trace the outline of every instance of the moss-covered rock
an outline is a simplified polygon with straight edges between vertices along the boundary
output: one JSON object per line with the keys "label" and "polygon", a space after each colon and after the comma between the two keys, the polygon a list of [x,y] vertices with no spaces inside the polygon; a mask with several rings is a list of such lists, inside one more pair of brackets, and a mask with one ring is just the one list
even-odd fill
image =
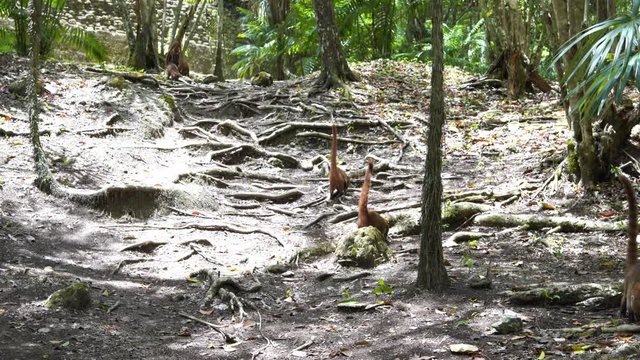
{"label": "moss-covered rock", "polygon": [[82,282],[76,282],[66,287],[58,290],[47,298],[46,306],[51,309],[62,308],[77,310],[86,309],[91,306],[91,299],[88,285]]}
{"label": "moss-covered rock", "polygon": [[335,254],[339,260],[349,260],[354,262],[357,266],[365,268],[370,268],[375,266],[377,261],[382,258],[388,259],[388,246],[386,240],[377,228],[370,226],[368,227],[360,228],[351,234],[339,241],[336,247]]}
{"label": "moss-covered rock", "polygon": [[262,71],[257,74],[251,79],[251,84],[264,87],[271,86],[273,83],[273,79],[272,75],[266,72]]}
{"label": "moss-covered rock", "polygon": [[108,86],[121,90],[125,88],[126,86],[126,81],[123,77],[119,76],[115,76],[111,78],[108,83]]}

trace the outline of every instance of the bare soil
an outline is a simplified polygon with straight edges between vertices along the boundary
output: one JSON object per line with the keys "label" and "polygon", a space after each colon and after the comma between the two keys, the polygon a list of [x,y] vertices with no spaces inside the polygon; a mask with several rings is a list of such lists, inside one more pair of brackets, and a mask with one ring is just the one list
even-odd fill
{"label": "bare soil", "polygon": [[[344,282],[338,278],[363,271],[339,266],[331,255],[296,262],[286,274],[267,273],[266,266],[287,263],[298,251],[341,238],[355,229],[355,219],[329,225],[326,218],[307,228],[320,214],[355,210],[362,178],[355,178],[349,195],[337,202],[300,207],[327,194],[328,139],[299,133],[312,131],[330,134],[330,128],[300,129],[263,141],[276,127],[297,121],[331,125],[331,111],[342,138],[365,140],[369,144],[339,143],[340,166],[349,172],[363,170],[368,153],[395,166],[376,176],[369,205],[378,210],[417,202],[420,198],[428,116],[429,66],[383,61],[356,66],[363,80],[349,85],[350,102],[340,90],[309,99],[306,94],[313,79],[279,82],[264,89],[240,80],[211,85],[161,81],[159,87],[126,81],[118,89],[111,75],[69,65],[47,63],[43,74],[46,89],[41,129],[49,132],[42,140],[56,178],[71,188],[90,189],[126,185],[140,185],[184,191],[194,197],[162,205],[143,215],[132,207],[117,214],[102,209],[82,207],[35,190],[26,101],[8,91],[8,85],[26,73],[27,60],[3,55],[0,61],[0,129],[14,132],[0,141],[1,202],[0,207],[0,355],[1,359],[265,359],[349,357],[355,359],[455,359],[448,345],[464,343],[479,347],[474,359],[526,359],[537,358],[598,357],[636,339],[621,334],[596,334],[585,338],[559,329],[589,324],[615,324],[619,319],[616,308],[588,311],[576,306],[519,307],[508,303],[505,291],[523,286],[561,281],[621,283],[625,234],[567,234],[521,229],[474,229],[494,234],[475,243],[444,248],[452,288],[442,294],[416,290],[418,236],[402,236],[391,227],[391,261],[369,270],[370,274]],[[618,185],[605,184],[588,196],[562,176],[537,193],[565,156],[565,144],[570,137],[557,96],[536,94],[519,101],[506,101],[502,89],[462,90],[460,85],[472,76],[450,68],[446,75],[448,118],[445,131],[444,191],[448,194],[484,189],[496,192],[520,190],[516,200],[506,205],[490,202],[500,212],[574,216],[605,221],[624,221],[624,200]],[[204,303],[207,287],[191,275],[200,270],[211,270],[239,281],[262,285],[257,292],[236,292],[246,303],[244,319],[225,302]],[[49,310],[44,305],[48,295],[78,279],[90,283],[94,305],[87,311]],[[491,324],[510,315],[525,319],[524,332],[508,335],[494,335]],[[236,197],[238,193],[282,194],[293,186],[304,195],[276,203]],[[385,304],[366,311],[341,311],[336,306],[346,299]],[[473,275],[484,274],[489,265],[493,278],[491,289],[471,289],[466,282]],[[261,174],[265,178],[201,176],[211,168]],[[229,345],[210,327],[181,316],[181,312],[217,325],[239,341]],[[270,153],[239,150],[211,158],[213,152],[249,143]],[[161,95],[174,95],[182,119],[174,120]],[[206,231],[201,226],[214,224],[261,232]],[[373,295],[380,278],[393,289],[392,294]],[[150,249],[131,251],[122,248],[146,241],[158,242]],[[305,164],[292,165],[272,153],[286,154]],[[231,130],[223,121],[228,120],[257,136]],[[303,168],[319,154],[326,161]],[[420,211],[414,208],[385,214],[389,216]],[[317,276],[330,272],[336,274],[324,280]],[[267,181],[268,176],[287,181]]]}

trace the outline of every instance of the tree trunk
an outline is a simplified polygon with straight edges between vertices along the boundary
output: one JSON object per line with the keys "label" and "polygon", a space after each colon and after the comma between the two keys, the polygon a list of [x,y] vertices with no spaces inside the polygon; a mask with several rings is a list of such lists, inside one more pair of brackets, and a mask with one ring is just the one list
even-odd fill
{"label": "tree trunk", "polygon": [[202,16],[206,11],[206,10],[208,3],[209,2],[205,1],[197,12],[197,15],[195,20],[191,26],[191,29],[186,39],[184,40],[182,50],[183,48],[183,52],[186,52],[197,30],[197,28],[201,20]]}
{"label": "tree trunk", "polygon": [[164,54],[165,50],[164,46],[165,42],[166,30],[167,5],[167,0],[163,0],[162,16],[160,30],[160,38],[158,42],[158,46],[157,53],[160,54]]}
{"label": "tree trunk", "polygon": [[317,29],[321,52],[322,68],[320,76],[316,82],[314,90],[311,91],[312,94],[317,92],[324,91],[337,86],[342,86],[344,80],[353,81],[357,80],[356,76],[350,69],[342,51],[338,34],[334,9],[333,4],[331,0],[313,0],[317,25]]}
{"label": "tree trunk", "polygon": [[442,196],[442,181],[441,177],[442,159],[442,135],[445,117],[443,80],[444,60],[442,24],[442,0],[432,0],[432,35],[433,55],[431,87],[429,132],[427,138],[427,152],[422,194],[421,239],[420,245],[417,287],[432,290],[442,290],[448,287],[449,280],[443,260],[441,208]]}
{"label": "tree trunk", "polygon": [[224,9],[223,0],[218,0],[218,16],[216,50],[215,63],[214,74],[217,78],[218,81],[224,81],[223,66],[222,48],[223,44],[223,21]]}
{"label": "tree trunk", "polygon": [[183,6],[183,0],[178,0],[178,2],[174,11],[174,20],[173,25],[171,30],[171,34],[169,43],[172,44],[175,39],[177,29],[180,22],[182,6]]}
{"label": "tree trunk", "polygon": [[409,46],[423,41],[427,38],[425,22],[428,16],[428,7],[427,0],[410,0],[407,9],[407,27],[405,35],[406,41]]}
{"label": "tree trunk", "polygon": [[127,37],[128,49],[128,55],[131,60],[134,53],[135,49],[136,40],[134,31],[130,16],[129,8],[124,0],[116,0],[116,7],[121,16]]}
{"label": "tree trunk", "polygon": [[155,0],[137,0],[135,10],[137,23],[136,30],[136,37],[134,53],[130,61],[130,65],[135,68],[142,69],[151,69],[155,70],[159,68],[159,63],[156,51],[155,10]]}
{"label": "tree trunk", "polygon": [[286,80],[285,65],[286,41],[285,37],[286,33],[285,22],[290,10],[290,0],[269,0],[269,4],[271,12],[272,25],[276,27],[277,35],[277,51],[274,75],[275,80]]}

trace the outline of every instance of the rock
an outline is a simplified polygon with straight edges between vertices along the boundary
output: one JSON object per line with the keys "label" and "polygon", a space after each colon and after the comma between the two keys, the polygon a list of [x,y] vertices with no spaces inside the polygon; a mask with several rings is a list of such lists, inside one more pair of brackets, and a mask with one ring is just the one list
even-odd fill
{"label": "rock", "polygon": [[496,334],[502,335],[509,334],[514,334],[522,332],[523,328],[523,323],[521,318],[515,317],[507,317],[491,325],[496,330]]}
{"label": "rock", "polygon": [[214,83],[219,81],[217,77],[214,75],[207,75],[202,79],[202,83],[205,84],[209,84]]}
{"label": "rock", "polygon": [[59,308],[63,308],[77,310],[81,310],[90,307],[91,303],[89,288],[84,282],[76,282],[68,286],[55,292],[47,298],[46,306],[52,309]]}
{"label": "rock", "polygon": [[276,263],[278,264],[273,264],[266,267],[266,271],[273,274],[281,274],[285,272],[289,269],[289,266],[285,264]]}
{"label": "rock", "polygon": [[262,71],[257,74],[251,79],[251,84],[253,85],[265,87],[270,86],[273,84],[273,79],[272,75],[266,72]]}
{"label": "rock", "polygon": [[449,346],[450,351],[455,354],[463,354],[470,355],[478,352],[479,350],[477,346],[466,344],[453,344]]}
{"label": "rock", "polygon": [[378,259],[383,258],[388,259],[388,245],[383,235],[374,227],[370,226],[358,229],[355,232],[340,240],[336,247],[335,253],[339,261],[353,261],[357,267],[370,268],[375,266]]}
{"label": "rock", "polygon": [[631,358],[635,355],[636,355],[640,354],[640,350],[637,345],[626,344],[622,344],[612,351],[610,355],[614,357]]}

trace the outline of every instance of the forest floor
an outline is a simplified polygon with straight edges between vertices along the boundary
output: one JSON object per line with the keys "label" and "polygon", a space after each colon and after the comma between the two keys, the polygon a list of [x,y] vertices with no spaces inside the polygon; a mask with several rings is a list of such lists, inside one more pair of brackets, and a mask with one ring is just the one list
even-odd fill
{"label": "forest floor", "polygon": [[[419,237],[392,227],[390,234],[391,260],[366,271],[338,266],[333,255],[303,257],[301,251],[334,241],[355,230],[355,217],[333,218],[356,208],[367,155],[378,165],[369,205],[391,217],[418,217],[428,117],[430,67],[420,64],[384,61],[355,65],[362,81],[350,84],[348,93],[339,91],[307,98],[312,79],[276,83],[264,89],[240,80],[208,85],[185,82],[133,82],[91,69],[52,63],[44,64],[42,141],[56,179],[70,188],[85,189],[132,185],[175,190],[179,195],[168,201],[115,192],[108,207],[88,208],[43,194],[35,188],[26,100],[8,91],[9,85],[26,73],[27,60],[3,55],[0,59],[0,128],[6,135],[0,142],[0,358],[5,359],[246,359],[325,358],[382,359],[454,359],[450,345],[467,344],[477,346],[470,359],[530,359],[614,355],[638,340],[626,334],[565,332],[562,328],[614,325],[621,321],[615,307],[593,310],[573,305],[519,306],[508,301],[508,290],[555,282],[620,284],[626,240],[623,231],[575,233],[519,228],[479,228],[470,223],[445,231],[445,238],[459,230],[484,232],[489,235],[477,241],[444,247],[451,288],[444,293],[430,293],[416,289]],[[483,202],[499,213],[557,215],[614,223],[625,220],[625,200],[618,184],[604,184],[589,195],[563,177],[547,182],[564,159],[570,134],[557,95],[532,94],[520,101],[506,101],[503,89],[464,87],[473,76],[447,68],[445,85],[448,113],[444,141],[444,189],[447,204],[461,200]],[[326,197],[330,123],[338,123],[340,166],[353,176],[351,191],[339,201],[310,203]],[[243,318],[223,301],[206,302],[207,282],[192,275],[203,269],[243,283],[235,292],[245,303]],[[44,306],[48,295],[78,279],[89,283],[93,302],[89,311],[51,310]],[[508,317],[524,319],[524,329],[508,335],[497,335],[491,325]],[[469,278],[486,273],[489,267],[491,288],[475,289],[468,285]],[[213,323],[237,341],[227,344],[217,331],[182,314]],[[336,307],[348,299],[377,306],[346,311]],[[392,289],[391,293],[373,295],[381,280]],[[177,109],[172,107],[167,95],[174,96]]]}

